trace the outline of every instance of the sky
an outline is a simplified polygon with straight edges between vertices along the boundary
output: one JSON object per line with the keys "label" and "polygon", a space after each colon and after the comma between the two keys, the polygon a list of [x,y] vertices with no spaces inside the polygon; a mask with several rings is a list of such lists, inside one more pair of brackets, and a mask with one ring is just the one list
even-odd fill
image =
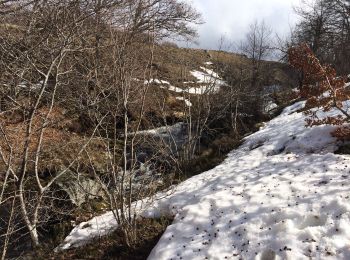
{"label": "sky", "polygon": [[197,39],[198,45],[183,43],[179,44],[184,47],[196,47],[204,49],[218,49],[220,46],[220,39],[224,36],[226,44],[226,48],[233,43],[237,44],[244,39],[245,35],[249,29],[249,25],[255,21],[260,21],[264,20],[267,25],[273,30],[273,34],[277,34],[281,36],[289,34],[291,28],[297,21],[298,17],[294,14],[293,7],[299,4],[301,0],[185,0],[198,10],[202,14],[202,18],[205,23],[197,27],[199,38]]}

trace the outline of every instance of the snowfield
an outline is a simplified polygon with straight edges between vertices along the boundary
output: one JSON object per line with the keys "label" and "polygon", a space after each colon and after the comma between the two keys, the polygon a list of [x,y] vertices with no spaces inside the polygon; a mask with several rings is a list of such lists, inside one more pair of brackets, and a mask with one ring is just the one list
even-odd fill
{"label": "snowfield", "polygon": [[[240,148],[230,153],[222,164],[211,170],[190,179],[166,192],[158,194],[155,200],[136,202],[134,207],[143,217],[156,218],[163,215],[174,216],[174,223],[168,227],[148,259],[152,260],[189,259],[257,259],[261,260],[282,259],[350,259],[350,157],[333,154],[337,146],[337,142],[329,133],[335,128],[331,126],[319,126],[305,129],[305,115],[296,111],[304,106],[305,102],[299,102],[285,109],[282,114],[269,122],[259,131],[248,137]],[[117,228],[112,212],[110,212],[77,226],[57,250],[83,245],[100,235],[106,234]],[[337,111],[330,111],[332,115]]]}

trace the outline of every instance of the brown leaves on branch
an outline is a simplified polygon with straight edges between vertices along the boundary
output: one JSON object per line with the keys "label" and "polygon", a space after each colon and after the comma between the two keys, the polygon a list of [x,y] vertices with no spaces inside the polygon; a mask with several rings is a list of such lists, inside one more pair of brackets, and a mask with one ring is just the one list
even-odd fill
{"label": "brown leaves on branch", "polygon": [[[306,100],[306,106],[307,110],[305,113],[309,116],[306,120],[307,126],[312,126],[325,124],[330,125],[336,125],[340,127],[337,130],[333,132],[333,135],[341,139],[350,139],[350,128],[346,125],[350,120],[350,116],[346,108],[343,107],[343,102],[350,99],[350,95],[349,90],[346,89],[346,83],[345,78],[338,76],[334,68],[329,65],[323,65],[314,54],[308,45],[304,43],[294,47],[291,47],[288,52],[290,64],[302,73],[303,80],[300,92],[300,97]],[[320,112],[327,112],[334,108],[339,111],[340,114],[334,116],[320,117]]]}

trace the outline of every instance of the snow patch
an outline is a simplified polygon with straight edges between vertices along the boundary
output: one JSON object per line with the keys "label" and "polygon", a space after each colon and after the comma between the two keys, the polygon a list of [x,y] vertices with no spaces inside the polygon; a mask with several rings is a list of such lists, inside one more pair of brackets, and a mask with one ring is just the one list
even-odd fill
{"label": "snow patch", "polygon": [[176,97],[177,100],[184,101],[187,107],[192,107],[192,103],[187,99],[183,97]]}
{"label": "snow patch", "polygon": [[129,133],[129,135],[136,135],[134,134],[141,135],[150,135],[163,136],[167,136],[171,134],[173,134],[173,135],[178,132],[180,132],[183,130],[184,124],[183,122],[180,122],[173,125],[165,126],[148,130],[139,131],[135,133]]}
{"label": "snow patch", "polygon": [[163,80],[155,79],[151,79],[149,80],[145,80],[144,82],[145,86],[146,84],[150,84],[154,83],[157,84],[161,84],[170,85],[170,82]]}
{"label": "snow patch", "polygon": [[[144,80],[144,84],[156,84],[160,85],[160,88],[169,90],[170,91],[178,93],[186,93],[196,95],[201,95],[210,93],[214,93],[219,91],[221,86],[226,85],[226,83],[221,79],[217,73],[210,69],[204,67],[200,67],[201,71],[194,70],[189,72],[198,80],[195,82],[190,81],[188,82],[183,82],[184,85],[193,84],[202,84],[199,86],[189,86],[182,88],[174,86],[168,81],[157,79]],[[186,105],[189,105],[188,101]]]}

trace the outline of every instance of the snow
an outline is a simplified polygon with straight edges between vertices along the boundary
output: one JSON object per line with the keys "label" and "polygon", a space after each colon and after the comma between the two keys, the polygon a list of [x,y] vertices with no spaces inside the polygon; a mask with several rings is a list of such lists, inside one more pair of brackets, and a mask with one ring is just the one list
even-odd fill
{"label": "snow", "polygon": [[170,85],[168,87],[162,86],[161,87],[161,88],[178,93],[185,93],[197,95],[201,95],[210,92],[214,92],[218,90],[218,88],[216,87],[206,85],[204,86],[191,87],[181,88]]}
{"label": "snow", "polygon": [[[57,247],[54,251],[57,252],[68,249],[72,248],[76,248],[84,245],[91,241],[95,238],[104,236],[109,234],[117,229],[118,225],[114,213],[111,211],[99,216],[95,217],[87,222],[83,222],[76,226],[71,232],[65,239],[62,244]],[[135,211],[140,211],[140,209],[146,207],[147,201],[143,202],[139,201],[132,204],[132,208],[133,212]]]}
{"label": "snow", "polygon": [[187,99],[186,99],[183,97],[176,97],[177,100],[184,101],[187,107],[192,107],[192,103]]}
{"label": "snow", "polygon": [[[145,84],[150,84],[150,82],[153,83],[161,85],[160,88],[169,90],[170,91],[178,93],[187,93],[189,94],[200,95],[211,92],[215,92],[219,90],[218,86],[208,85],[199,86],[193,87],[180,88],[172,85],[167,81],[156,79],[154,79],[150,81],[145,81]],[[188,84],[190,83],[195,84],[197,83],[191,82],[187,82],[183,84]]]}
{"label": "snow", "polygon": [[213,77],[217,79],[220,79],[220,77],[217,73],[210,69],[204,67],[200,67],[201,69],[207,73],[207,75],[210,75],[208,76]]}
{"label": "snow", "polygon": [[[169,226],[149,256],[148,260],[177,259],[296,259],[350,259],[350,181],[349,156],[333,154],[339,143],[329,133],[334,130],[333,126],[321,126],[305,128],[305,115],[297,111],[304,107],[305,102],[299,102],[283,110],[281,115],[267,123],[257,132],[247,137],[240,148],[231,152],[223,163],[213,169],[189,179],[170,190],[157,194],[155,200],[148,200],[144,207],[136,207],[138,212],[144,217],[155,218],[165,215],[174,217],[173,224]],[[111,213],[106,213],[76,227],[61,245],[61,249],[83,244],[94,238],[107,233],[117,228]],[[332,110],[325,114],[320,112],[320,116],[335,115],[338,111]]]}
{"label": "snow", "polygon": [[[226,85],[226,84],[220,77],[217,73],[210,69],[204,67],[199,68],[203,71],[194,70],[189,72],[197,79],[197,84],[203,84],[202,86],[196,87],[191,87],[186,89],[186,92],[192,94],[202,94],[210,92],[215,92],[219,91],[221,86]],[[190,82],[186,82],[187,85]]]}
{"label": "snow", "polygon": [[178,93],[184,93],[196,95],[202,95],[206,93],[214,92],[218,90],[216,87],[206,85],[206,86],[188,87],[184,88],[184,89],[170,85],[171,86],[167,87],[161,86],[161,88],[170,90],[171,91]]}
{"label": "snow", "polygon": [[183,89],[170,85],[167,87],[161,86],[161,88],[170,90],[171,91],[178,93],[183,93],[184,91]]}
{"label": "snow", "polygon": [[[198,80],[195,82],[191,81],[187,82],[183,82],[184,85],[191,84],[202,84],[198,86],[192,86],[181,88],[174,86],[168,81],[164,80],[156,79],[145,80],[143,84],[156,84],[160,85],[160,88],[169,90],[170,91],[178,93],[186,93],[196,95],[201,95],[215,92],[219,91],[221,86],[226,85],[226,83],[221,79],[217,73],[210,69],[200,66],[201,71],[194,70],[189,72]],[[187,101],[186,103],[188,106],[189,104]],[[210,65],[209,63],[205,64]]]}
{"label": "snow", "polygon": [[[169,134],[173,134],[179,132],[181,132],[184,126],[184,123],[180,122],[173,125],[170,125],[152,129],[148,130],[139,131],[138,130],[137,135],[151,135],[164,136],[168,136]],[[135,135],[135,133],[129,133],[129,135]]]}
{"label": "snow", "polygon": [[54,250],[57,252],[71,248],[80,246],[84,245],[89,241],[97,237],[101,237],[108,234],[113,231],[118,227],[116,219],[111,211],[101,216],[96,217],[92,219],[87,222],[83,222],[74,228],[69,235],[65,239],[63,243]]}
{"label": "snow", "polygon": [[189,72],[197,79],[197,83],[209,84],[213,84],[218,88],[223,85],[225,85],[225,82],[221,79],[217,73],[209,69],[203,67],[199,67],[204,71],[200,71],[194,70]]}
{"label": "snow", "polygon": [[146,84],[150,84],[154,83],[157,84],[161,84],[170,85],[170,82],[163,80],[155,79],[151,79],[149,80],[145,80],[144,82],[145,86]]}
{"label": "snow", "polygon": [[204,93],[216,92],[220,89],[219,88],[215,86],[209,85],[202,85],[204,86],[190,87],[186,88],[185,91],[186,92],[190,94],[201,95],[206,94]]}

